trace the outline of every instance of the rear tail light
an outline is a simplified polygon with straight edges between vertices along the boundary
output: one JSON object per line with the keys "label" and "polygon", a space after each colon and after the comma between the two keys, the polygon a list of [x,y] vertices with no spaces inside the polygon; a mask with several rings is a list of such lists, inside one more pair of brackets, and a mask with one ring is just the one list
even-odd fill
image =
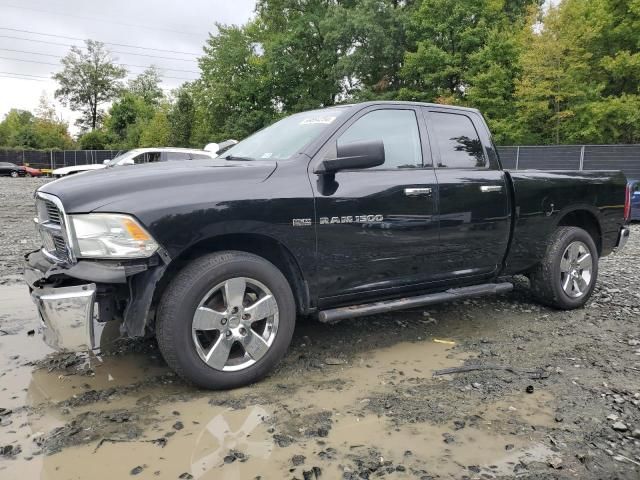
{"label": "rear tail light", "polygon": [[629,222],[631,210],[631,186],[632,185],[628,184],[626,186],[625,195],[624,216],[624,220]]}

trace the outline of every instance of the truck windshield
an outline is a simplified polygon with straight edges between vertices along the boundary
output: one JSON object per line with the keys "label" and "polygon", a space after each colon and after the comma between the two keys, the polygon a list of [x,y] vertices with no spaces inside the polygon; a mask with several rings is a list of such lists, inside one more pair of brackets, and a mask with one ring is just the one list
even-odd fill
{"label": "truck windshield", "polygon": [[281,160],[289,158],[310,142],[316,138],[342,114],[348,109],[344,107],[334,107],[324,109],[309,111],[289,116],[255,133],[223,153],[220,158],[231,160],[249,160],[270,159]]}

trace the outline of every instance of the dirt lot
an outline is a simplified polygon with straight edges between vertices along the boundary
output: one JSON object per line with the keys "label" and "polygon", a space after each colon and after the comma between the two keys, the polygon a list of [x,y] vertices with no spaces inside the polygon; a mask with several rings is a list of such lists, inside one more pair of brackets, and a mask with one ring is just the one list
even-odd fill
{"label": "dirt lot", "polygon": [[[585,309],[571,312],[550,311],[531,302],[523,280],[509,296],[443,305],[436,308],[358,319],[331,326],[300,320],[287,358],[269,378],[256,385],[230,392],[203,392],[183,383],[168,370],[153,342],[128,343],[116,354],[99,357],[51,354],[41,341],[36,313],[19,278],[21,254],[37,246],[31,221],[33,190],[43,182],[35,179],[0,180],[0,364],[0,479],[160,478],[165,479],[302,479],[563,478],[598,479],[640,478],[640,226],[636,226],[625,252],[602,260],[597,292]],[[509,367],[433,376],[435,370],[463,365]]]}

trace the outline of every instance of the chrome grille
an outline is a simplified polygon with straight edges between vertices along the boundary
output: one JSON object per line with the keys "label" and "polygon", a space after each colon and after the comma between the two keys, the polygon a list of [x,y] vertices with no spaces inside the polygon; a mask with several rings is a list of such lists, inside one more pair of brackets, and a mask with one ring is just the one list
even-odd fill
{"label": "chrome grille", "polygon": [[60,212],[57,206],[52,202],[48,200],[43,200],[47,216],[49,221],[56,224],[61,225],[61,217]]}
{"label": "chrome grille", "polygon": [[38,218],[38,229],[42,239],[43,247],[43,252],[54,259],[66,262],[71,262],[71,258],[66,237],[66,229],[64,212],[56,198],[51,196],[45,197],[45,194],[38,194],[36,201],[36,207]]}

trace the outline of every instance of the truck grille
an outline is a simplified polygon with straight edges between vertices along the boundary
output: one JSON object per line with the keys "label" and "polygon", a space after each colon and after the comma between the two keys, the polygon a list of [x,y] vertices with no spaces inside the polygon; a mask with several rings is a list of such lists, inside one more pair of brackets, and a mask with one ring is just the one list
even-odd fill
{"label": "truck grille", "polygon": [[38,194],[36,201],[36,208],[38,216],[38,229],[42,240],[44,252],[56,260],[67,262],[71,261],[66,234],[65,215],[57,203],[47,198],[42,194]]}
{"label": "truck grille", "polygon": [[61,215],[59,210],[57,206],[51,201],[47,200],[43,200],[47,215],[50,222],[60,225],[61,223]]}

